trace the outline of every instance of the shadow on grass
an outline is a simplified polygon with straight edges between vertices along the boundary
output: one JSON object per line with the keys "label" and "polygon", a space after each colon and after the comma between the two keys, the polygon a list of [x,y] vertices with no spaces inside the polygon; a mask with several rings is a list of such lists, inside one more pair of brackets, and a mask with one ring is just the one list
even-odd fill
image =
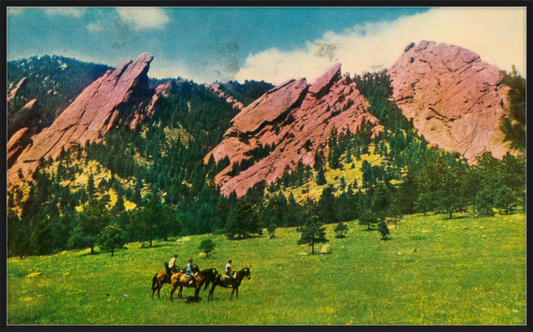
{"label": "shadow on grass", "polygon": [[247,240],[248,239],[259,238],[263,236],[261,235],[248,235],[245,237],[240,237],[228,239],[228,240],[235,241]]}
{"label": "shadow on grass", "polygon": [[140,250],[141,249],[147,249],[160,248],[165,247],[174,246],[173,243],[160,243],[156,244],[152,244],[151,248],[149,245],[145,246],[141,246]]}

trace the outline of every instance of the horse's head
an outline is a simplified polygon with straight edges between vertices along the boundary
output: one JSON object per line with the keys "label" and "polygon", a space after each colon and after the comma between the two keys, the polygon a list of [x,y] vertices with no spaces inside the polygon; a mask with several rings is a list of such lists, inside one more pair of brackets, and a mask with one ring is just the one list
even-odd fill
{"label": "horse's head", "polygon": [[251,279],[250,267],[249,269],[249,267],[245,267],[244,269],[243,267],[243,274],[244,278]]}
{"label": "horse's head", "polygon": [[193,269],[191,269],[193,273],[195,273],[199,272],[199,267],[195,264],[194,263],[192,268]]}

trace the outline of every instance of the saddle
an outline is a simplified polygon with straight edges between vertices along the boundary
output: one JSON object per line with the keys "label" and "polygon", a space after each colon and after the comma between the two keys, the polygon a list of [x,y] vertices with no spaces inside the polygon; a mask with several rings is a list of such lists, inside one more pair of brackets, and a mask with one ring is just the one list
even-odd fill
{"label": "saddle", "polygon": [[[232,281],[233,281],[229,276],[224,274],[224,275],[221,276],[221,280],[224,285],[230,287],[228,286],[232,286]],[[234,279],[235,277],[235,272],[234,274]]]}

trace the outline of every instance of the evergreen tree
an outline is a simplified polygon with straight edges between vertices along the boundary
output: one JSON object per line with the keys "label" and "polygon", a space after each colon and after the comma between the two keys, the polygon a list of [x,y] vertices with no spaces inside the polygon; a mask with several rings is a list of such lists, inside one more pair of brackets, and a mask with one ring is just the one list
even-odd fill
{"label": "evergreen tree", "polygon": [[107,250],[111,251],[111,257],[113,257],[115,250],[123,247],[125,243],[125,232],[116,224],[112,224],[105,227],[100,234],[97,241],[101,249]]}
{"label": "evergreen tree", "polygon": [[382,240],[386,240],[387,239],[386,236],[391,233],[390,232],[387,224],[385,220],[381,220],[379,224],[378,225],[378,230],[381,234],[382,236]]}
{"label": "evergreen tree", "polygon": [[326,184],[327,182],[325,175],[325,170],[323,167],[319,167],[317,171],[316,180],[315,180],[317,185],[321,186]]}
{"label": "evergreen tree", "polygon": [[300,245],[304,244],[308,244],[312,249],[311,254],[314,254],[314,248],[315,244],[329,242],[329,240],[325,237],[326,235],[325,228],[320,220],[318,216],[315,215],[308,218],[304,226],[297,229],[301,234],[301,239],[296,242]]}
{"label": "evergreen tree", "polygon": [[510,75],[506,74],[503,83],[511,88],[508,94],[509,96],[509,108],[508,117],[504,119],[501,125],[501,129],[505,136],[505,140],[510,142],[512,147],[525,153],[526,141],[526,86],[525,79],[518,75],[517,75],[513,65],[513,71]]}
{"label": "evergreen tree", "polygon": [[347,233],[348,229],[348,228],[344,223],[340,222],[334,230],[337,235],[335,236],[338,238],[344,238],[346,233]]}
{"label": "evergreen tree", "polygon": [[204,239],[198,248],[200,250],[206,254],[205,258],[209,258],[209,254],[213,251],[216,245],[212,239]]}
{"label": "evergreen tree", "polygon": [[85,246],[89,246],[91,250],[91,255],[94,254],[94,246],[96,243],[100,233],[109,223],[110,218],[108,210],[105,206],[106,202],[102,200],[95,199],[91,199],[88,204],[83,207],[83,211],[78,214],[76,225],[69,241],[72,248],[82,248]]}
{"label": "evergreen tree", "polygon": [[378,219],[375,214],[369,211],[365,211],[360,218],[359,224],[362,225],[367,226],[367,231],[369,231],[371,230],[371,226],[378,223]]}
{"label": "evergreen tree", "polygon": [[26,221],[29,219],[20,219],[16,213],[12,210],[8,210],[8,253],[11,255],[20,257],[22,259],[30,253],[30,239],[31,229],[30,224]]}
{"label": "evergreen tree", "polygon": [[236,235],[240,237],[245,238],[250,234],[255,233],[261,235],[263,231],[259,225],[259,219],[253,205],[245,201],[239,201],[234,208],[230,213],[225,228],[226,232],[226,236],[231,239],[235,237]]}
{"label": "evergreen tree", "polygon": [[269,238],[271,239],[275,238],[276,225],[274,223],[270,224],[267,228],[268,234],[269,234]]}

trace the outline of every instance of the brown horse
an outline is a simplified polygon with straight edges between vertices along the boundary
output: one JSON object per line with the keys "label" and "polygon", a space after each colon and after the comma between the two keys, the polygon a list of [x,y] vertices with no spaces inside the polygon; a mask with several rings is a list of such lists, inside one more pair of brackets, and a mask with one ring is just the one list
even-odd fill
{"label": "brown horse", "polygon": [[166,277],[170,274],[172,277],[172,275],[177,273],[184,272],[177,267],[178,272],[171,272],[169,266],[168,268],[168,263],[165,263],[165,270],[155,274],[152,280],[152,300],[153,298],[156,290],[158,294],[158,298],[160,298],[160,291],[163,285],[168,283],[169,284],[170,284],[169,279],[171,279]]}
{"label": "brown horse", "polygon": [[229,276],[223,275],[218,275],[212,283],[212,287],[209,292],[208,301],[214,298],[213,297],[214,289],[218,286],[225,288],[231,288],[232,290],[230,299],[232,299],[234,291],[238,300],[238,290],[240,286],[243,279],[251,279],[250,268],[246,267],[237,272],[235,279],[233,281]]}
{"label": "brown horse", "polygon": [[194,273],[198,272],[192,283],[190,283],[191,279],[186,273],[179,273],[173,274],[171,280],[171,284],[172,288],[170,294],[170,300],[173,301],[173,294],[179,286],[178,298],[182,298],[183,287],[190,288],[195,288],[195,292],[194,297],[198,297],[201,287],[205,284],[204,290],[211,283],[215,280],[218,275],[216,268],[207,269],[200,271],[199,270],[196,264],[193,267],[192,272]]}

